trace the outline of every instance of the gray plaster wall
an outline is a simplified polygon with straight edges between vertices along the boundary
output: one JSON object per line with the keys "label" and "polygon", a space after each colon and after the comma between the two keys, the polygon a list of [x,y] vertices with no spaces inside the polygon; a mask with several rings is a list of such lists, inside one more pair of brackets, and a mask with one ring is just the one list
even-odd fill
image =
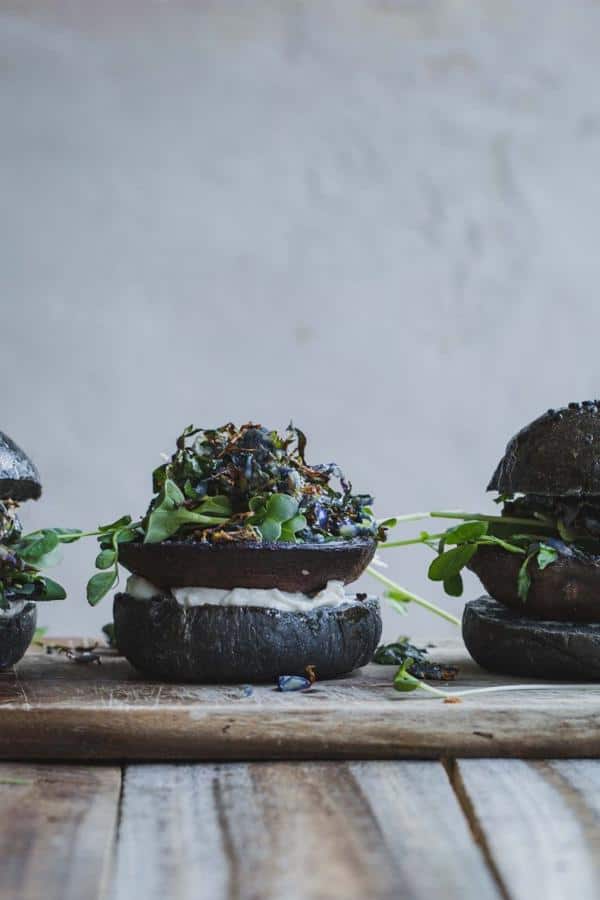
{"label": "gray plaster wall", "polygon": [[[600,394],[599,332],[600,118],[600,5],[582,0],[346,0],[190,2],[7,0],[0,11],[0,303],[0,371],[3,387],[0,426],[26,447],[38,462],[46,485],[43,500],[24,511],[25,523],[93,526],[124,512],[143,512],[150,494],[150,472],[183,425],[251,419],[283,427],[291,417],[311,435],[310,458],[339,461],[360,491],[374,491],[380,515],[437,507],[490,508],[483,490],[510,434],[544,408]],[[94,632],[110,617],[110,603],[90,612],[83,592],[96,550],[84,545],[72,547],[56,574],[71,590],[68,601],[42,609],[40,620],[55,633]],[[457,612],[461,606],[426,581],[426,550],[389,551],[390,575]],[[387,612],[386,633],[448,633],[445,624],[414,609],[406,620]]]}

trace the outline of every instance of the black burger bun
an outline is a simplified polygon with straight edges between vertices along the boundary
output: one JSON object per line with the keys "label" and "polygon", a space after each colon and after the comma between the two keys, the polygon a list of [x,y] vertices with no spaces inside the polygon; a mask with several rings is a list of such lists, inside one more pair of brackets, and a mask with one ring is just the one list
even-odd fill
{"label": "black burger bun", "polygon": [[291,612],[255,607],[196,606],[184,608],[169,596],[146,600],[138,599],[126,593],[118,593],[114,600],[115,641],[119,650],[137,670],[150,677],[170,681],[219,683],[273,682],[281,675],[302,675],[308,665],[313,666],[319,680],[345,674],[369,663],[381,637],[382,626],[378,601],[374,598],[355,599],[336,607],[321,606],[307,612]]}
{"label": "black burger bun", "polygon": [[271,543],[244,541],[205,543],[194,541],[166,541],[159,543],[123,543],[119,549],[119,562],[132,573],[143,577],[159,588],[198,586],[227,589],[240,588],[270,589],[277,588],[286,592],[314,593],[322,589],[329,580],[336,580],[348,584],[358,579],[373,558],[377,543],[371,538],[358,538],[353,540],[335,541],[320,544],[275,542]]}
{"label": "black burger bun", "polygon": [[524,558],[498,547],[479,547],[469,563],[469,568],[475,573],[490,596],[523,616],[567,622],[600,622],[600,557],[559,556],[555,562],[541,570],[533,559],[528,566],[530,585],[525,600],[518,596],[518,574]]}
{"label": "black burger bun", "polygon": [[600,401],[585,401],[581,403],[572,403],[563,409],[549,410],[517,433],[508,444],[504,455],[497,467],[487,488],[509,496],[514,493],[533,494],[549,496],[596,495],[600,498]]}
{"label": "black burger bun", "polygon": [[37,609],[35,603],[27,602],[21,610],[11,615],[0,615],[0,671],[9,668],[18,662],[26,652],[34,636],[37,619]]}
{"label": "black burger bun", "polygon": [[38,499],[41,495],[42,489],[39,472],[33,462],[21,448],[10,439],[4,432],[0,431],[0,500],[12,499],[18,502]]}

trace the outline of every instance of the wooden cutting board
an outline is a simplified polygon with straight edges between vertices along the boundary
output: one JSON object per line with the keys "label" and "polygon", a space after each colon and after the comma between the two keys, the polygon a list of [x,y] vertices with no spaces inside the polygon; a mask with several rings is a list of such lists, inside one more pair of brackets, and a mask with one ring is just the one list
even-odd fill
{"label": "wooden cutting board", "polygon": [[[18,760],[194,760],[436,758],[459,756],[572,757],[600,757],[600,684],[565,685],[555,689],[476,695],[452,705],[422,693],[397,694],[390,685],[394,668],[372,665],[348,677],[317,684],[307,693],[281,693],[272,686],[208,686],[156,683],[140,676],[119,656],[104,657],[101,664],[78,664],[58,655],[30,654],[13,670],[0,674],[0,758]],[[484,673],[470,660],[459,643],[445,643],[430,651],[432,659],[460,665],[460,675],[454,685],[459,688],[518,682]]]}

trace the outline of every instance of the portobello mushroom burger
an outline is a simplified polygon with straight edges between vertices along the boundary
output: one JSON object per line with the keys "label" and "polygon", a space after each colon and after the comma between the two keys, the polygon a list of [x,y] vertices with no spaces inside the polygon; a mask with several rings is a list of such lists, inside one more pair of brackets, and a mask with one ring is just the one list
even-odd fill
{"label": "portobello mushroom burger", "polygon": [[510,674],[553,678],[600,678],[600,401],[586,401],[547,411],[511,438],[487,488],[497,493],[498,512],[492,515],[444,510],[404,517],[461,520],[442,533],[423,532],[413,540],[386,543],[386,547],[424,543],[436,553],[428,572],[430,580],[442,582],[448,595],[458,596],[463,592],[462,571],[466,567],[478,576],[488,595],[465,605],[462,622],[463,640],[474,659],[485,668]]}
{"label": "portobello mushroom burger", "polygon": [[490,597],[466,605],[463,617],[463,638],[472,656],[485,667],[512,674],[557,678],[600,678],[600,402],[586,401],[545,413],[512,437],[487,489],[499,492],[504,522],[491,530],[507,544],[494,543],[479,546],[469,562],[469,567],[476,573]]}
{"label": "portobello mushroom burger", "polygon": [[178,439],[174,454],[152,474],[154,494],[146,514],[135,523],[129,515],[97,530],[101,549],[95,564],[99,570],[88,582],[88,599],[93,605],[117,585],[119,563],[131,573],[123,590],[114,596],[114,639],[119,651],[141,672],[160,679],[200,682],[261,682],[309,672],[320,679],[344,674],[369,662],[382,634],[378,599],[346,592],[345,585],[355,581],[370,562],[383,532],[371,513],[372,497],[354,493],[337,464],[310,465],[305,458],[306,437],[291,424],[283,435],[250,422],[238,428],[231,423],[215,429],[187,428]]}
{"label": "portobello mushroom burger", "polygon": [[28,500],[37,500],[41,495],[42,489],[38,470],[27,454],[0,430],[0,669],[8,668],[22,658],[34,636],[37,618],[36,602],[58,599],[66,597],[64,589],[54,581],[41,573],[42,568],[54,561],[58,544],[69,539],[70,532],[65,529],[50,529],[24,535],[18,513],[19,504]]}

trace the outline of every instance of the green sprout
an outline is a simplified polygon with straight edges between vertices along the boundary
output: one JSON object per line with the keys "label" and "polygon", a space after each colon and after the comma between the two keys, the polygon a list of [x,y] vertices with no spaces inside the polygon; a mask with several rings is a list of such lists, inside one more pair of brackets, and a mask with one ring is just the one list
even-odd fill
{"label": "green sprout", "polygon": [[436,687],[412,675],[409,671],[414,661],[409,656],[398,670],[394,678],[393,685],[395,690],[401,693],[410,693],[420,689],[433,696],[446,702],[459,702],[462,697],[479,694],[506,692],[513,691],[559,689],[565,685],[534,683],[536,684],[522,684],[500,685],[460,690],[444,690]]}

